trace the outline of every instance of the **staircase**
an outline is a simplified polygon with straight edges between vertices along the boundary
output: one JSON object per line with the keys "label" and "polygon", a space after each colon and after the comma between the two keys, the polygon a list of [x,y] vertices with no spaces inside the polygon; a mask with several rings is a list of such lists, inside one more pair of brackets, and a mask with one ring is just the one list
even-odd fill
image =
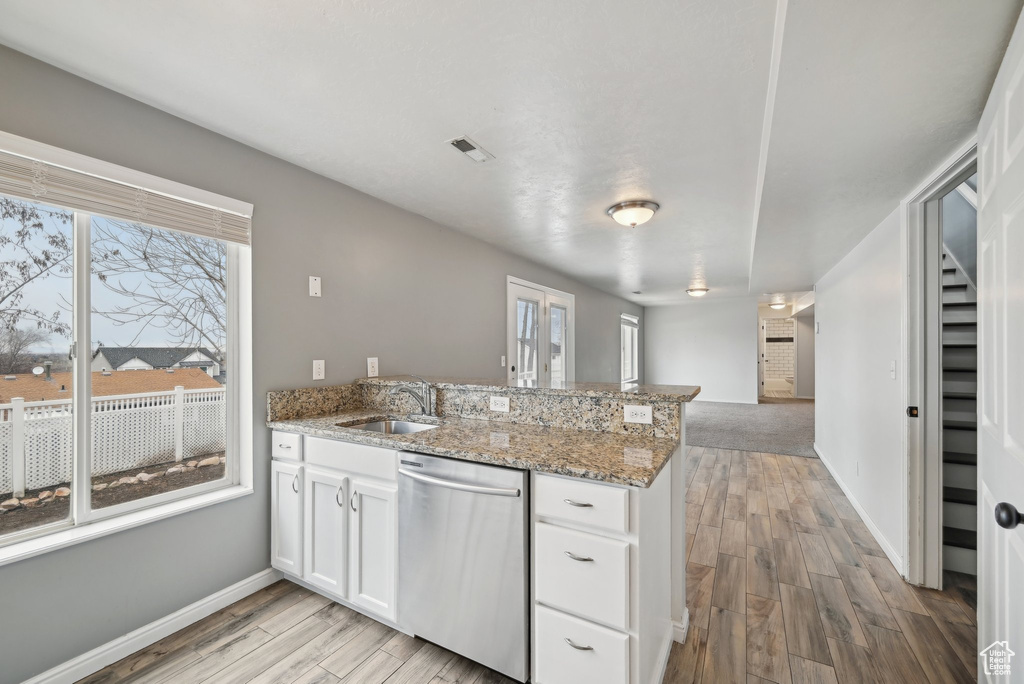
{"label": "staircase", "polygon": [[943,569],[977,575],[977,292],[953,259],[944,252],[942,272],[942,353],[943,503]]}

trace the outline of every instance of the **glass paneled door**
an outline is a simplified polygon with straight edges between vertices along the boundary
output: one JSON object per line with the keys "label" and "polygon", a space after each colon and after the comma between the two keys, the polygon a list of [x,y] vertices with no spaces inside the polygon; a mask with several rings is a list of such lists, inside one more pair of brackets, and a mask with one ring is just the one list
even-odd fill
{"label": "glass paneled door", "polygon": [[521,386],[561,386],[574,379],[574,345],[573,332],[574,296],[509,278],[507,294],[507,311],[508,357],[506,368],[509,382]]}

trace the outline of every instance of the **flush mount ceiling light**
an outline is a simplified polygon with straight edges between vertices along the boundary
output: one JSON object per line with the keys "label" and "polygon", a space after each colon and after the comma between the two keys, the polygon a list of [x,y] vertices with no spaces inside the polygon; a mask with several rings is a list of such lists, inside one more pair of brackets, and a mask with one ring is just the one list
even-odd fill
{"label": "flush mount ceiling light", "polygon": [[772,295],[771,301],[769,305],[771,309],[777,310],[785,308],[786,304],[784,295]]}
{"label": "flush mount ceiling light", "polygon": [[660,207],[656,202],[644,200],[632,200],[618,203],[608,208],[605,212],[618,223],[624,226],[631,227],[635,227],[649,221]]}
{"label": "flush mount ceiling light", "polygon": [[693,297],[701,297],[707,294],[709,290],[707,287],[700,286],[702,287],[692,287],[687,289],[686,292],[689,295]]}

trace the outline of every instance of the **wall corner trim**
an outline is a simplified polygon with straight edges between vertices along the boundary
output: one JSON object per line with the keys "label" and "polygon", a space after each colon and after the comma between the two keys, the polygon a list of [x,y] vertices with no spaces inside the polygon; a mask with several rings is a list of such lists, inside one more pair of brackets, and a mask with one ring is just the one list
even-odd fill
{"label": "wall corner trim", "polygon": [[849,488],[826,458],[816,442],[813,447],[821,462],[825,466],[849,500],[852,505],[895,568],[902,578],[906,578],[906,569],[903,557],[886,537],[881,533],[879,528],[858,501]]}
{"label": "wall corner trim", "polygon": [[278,571],[268,568],[207,597],[201,599],[179,610],[50,669],[28,680],[23,684],[70,684],[91,674],[141,649],[151,645],[177,631],[247,596],[276,582],[282,576]]}

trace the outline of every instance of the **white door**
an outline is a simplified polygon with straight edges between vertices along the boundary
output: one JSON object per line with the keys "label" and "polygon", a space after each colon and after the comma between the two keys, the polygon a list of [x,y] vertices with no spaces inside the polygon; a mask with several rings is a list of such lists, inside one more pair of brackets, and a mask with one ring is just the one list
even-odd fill
{"label": "white door", "polygon": [[352,602],[388,619],[395,620],[397,533],[397,488],[354,478],[350,498],[350,529],[351,549],[350,576],[351,590],[349,596]]}
{"label": "white door", "polygon": [[272,517],[271,542],[272,566],[277,569],[301,577],[302,573],[302,520],[303,514],[302,497],[302,467],[296,464],[272,460],[271,509]]}
{"label": "white door", "polygon": [[347,596],[348,556],[348,530],[347,526],[348,478],[340,473],[321,470],[307,466],[305,474],[304,557],[304,580],[332,594],[343,598]]}
{"label": "white door", "polygon": [[574,366],[574,296],[509,278],[507,286],[507,376],[510,383],[521,386],[561,386],[575,379]]}
{"label": "white door", "polygon": [[[978,155],[979,177],[978,254],[979,432],[979,548],[978,552],[979,610],[979,678],[983,681],[1024,681],[1024,525],[1018,526],[1018,508],[1024,511],[1024,69],[1024,28],[1018,23],[980,122]],[[1017,655],[1011,659],[1012,677],[998,676],[993,671],[1008,649]]]}

